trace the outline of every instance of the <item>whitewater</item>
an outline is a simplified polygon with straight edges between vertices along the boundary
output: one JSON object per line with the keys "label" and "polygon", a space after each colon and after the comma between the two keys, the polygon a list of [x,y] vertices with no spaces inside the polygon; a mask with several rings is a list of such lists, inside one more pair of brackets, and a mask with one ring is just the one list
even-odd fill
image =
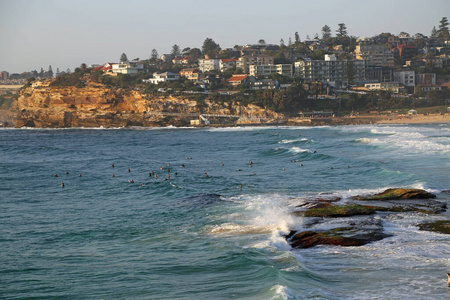
{"label": "whitewater", "polygon": [[[0,129],[0,299],[339,299],[450,299],[446,275],[450,270],[450,240],[448,235],[420,230],[418,224],[450,218],[449,210],[439,214],[380,212],[374,215],[322,220],[303,217],[292,213],[310,199],[329,195],[341,199],[338,204],[346,204],[352,196],[373,194],[389,188],[420,188],[437,195],[438,200],[450,206],[450,124],[412,124],[408,125],[379,125],[296,127],[169,128],[65,129]],[[285,237],[291,230],[324,230],[345,226],[362,220],[379,224],[390,237],[358,247],[346,247],[323,245],[305,249],[292,249]]]}

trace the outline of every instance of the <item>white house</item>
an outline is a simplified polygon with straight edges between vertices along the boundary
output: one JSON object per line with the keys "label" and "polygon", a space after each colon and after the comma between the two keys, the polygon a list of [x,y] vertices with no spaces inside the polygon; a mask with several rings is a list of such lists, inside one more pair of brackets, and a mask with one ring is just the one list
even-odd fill
{"label": "white house", "polygon": [[129,74],[131,75],[136,74],[140,71],[145,69],[144,68],[143,64],[139,64],[136,62],[122,62],[118,64],[112,64],[112,69],[110,70],[114,73],[121,74]]}
{"label": "white house", "polygon": [[163,73],[159,73],[155,72],[154,74],[153,72],[153,78],[151,78],[143,80],[143,82],[155,84],[157,84],[161,82],[172,81],[178,80],[180,79],[180,75],[176,73],[167,72]]}

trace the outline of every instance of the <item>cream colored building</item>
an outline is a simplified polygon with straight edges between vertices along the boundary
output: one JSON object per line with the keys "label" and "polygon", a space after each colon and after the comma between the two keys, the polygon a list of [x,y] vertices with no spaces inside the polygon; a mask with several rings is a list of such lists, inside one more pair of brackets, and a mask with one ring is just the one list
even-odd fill
{"label": "cream colored building", "polygon": [[239,68],[243,70],[243,72],[248,74],[250,70],[250,66],[253,65],[273,65],[274,63],[274,59],[272,56],[264,55],[252,56],[248,55],[244,55],[239,58],[236,63],[236,68],[239,69]]}
{"label": "cream colored building", "polygon": [[390,49],[383,44],[357,44],[355,51],[355,55],[357,60],[366,60],[369,65],[378,66],[389,66],[394,67],[394,55]]}

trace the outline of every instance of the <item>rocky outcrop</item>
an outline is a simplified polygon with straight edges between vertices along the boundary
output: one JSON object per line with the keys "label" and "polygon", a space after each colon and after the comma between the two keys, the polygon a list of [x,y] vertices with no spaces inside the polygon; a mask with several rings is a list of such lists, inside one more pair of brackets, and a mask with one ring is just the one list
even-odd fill
{"label": "rocky outcrop", "polygon": [[[16,127],[101,127],[144,126],[188,126],[191,119],[198,119],[200,114],[244,116],[251,119],[263,118],[269,120],[283,119],[285,117],[274,112],[250,105],[244,106],[235,101],[221,103],[205,100],[200,103],[187,97],[177,97],[167,96],[157,97],[143,94],[139,91],[128,89],[110,88],[98,83],[88,82],[85,87],[79,88],[71,86],[67,87],[54,87],[50,85],[51,80],[35,82],[30,86],[21,90],[19,100],[14,108],[17,112]],[[231,125],[237,123],[238,117],[231,118],[211,116],[213,123]]]}
{"label": "rocky outcrop", "polygon": [[419,229],[422,230],[437,232],[445,234],[450,234],[450,220],[439,220],[441,221],[437,221],[429,223],[419,224]]}
{"label": "rocky outcrop", "polygon": [[375,200],[379,201],[386,200],[414,199],[429,199],[437,197],[435,195],[420,189],[407,189],[397,188],[393,189],[388,189],[381,193],[376,194],[371,196],[356,196],[351,199],[365,201]]}

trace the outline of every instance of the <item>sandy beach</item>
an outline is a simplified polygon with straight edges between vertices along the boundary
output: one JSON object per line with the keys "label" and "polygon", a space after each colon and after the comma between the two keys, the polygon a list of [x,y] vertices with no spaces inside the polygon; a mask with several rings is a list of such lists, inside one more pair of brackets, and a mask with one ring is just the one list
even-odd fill
{"label": "sandy beach", "polygon": [[449,123],[450,121],[450,114],[446,114],[442,115],[420,115],[404,116],[400,116],[386,117],[386,119],[381,120],[376,123],[379,124],[413,124],[436,123]]}

